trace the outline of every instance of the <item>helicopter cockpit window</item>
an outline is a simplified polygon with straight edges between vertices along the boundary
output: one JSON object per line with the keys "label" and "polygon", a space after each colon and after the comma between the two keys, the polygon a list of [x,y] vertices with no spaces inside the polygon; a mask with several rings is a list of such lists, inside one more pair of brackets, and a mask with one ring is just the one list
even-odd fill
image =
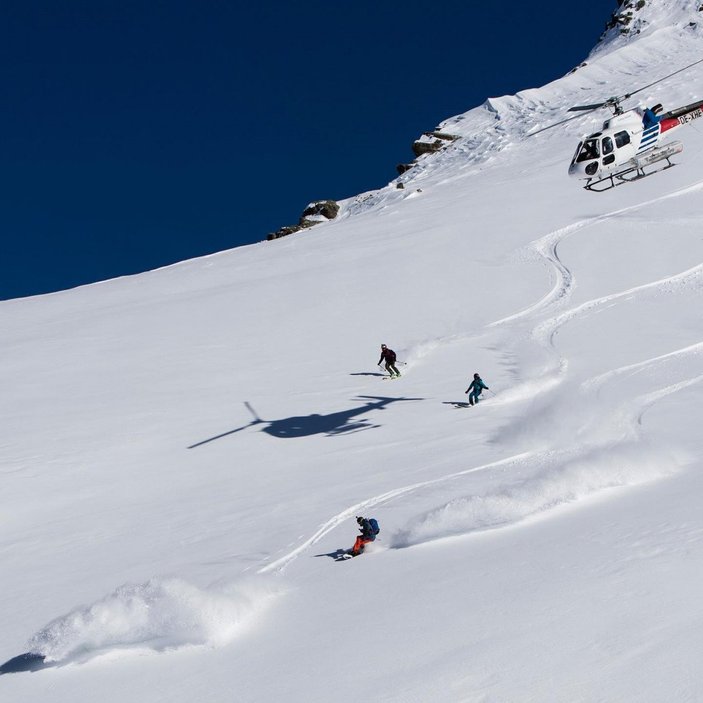
{"label": "helicopter cockpit window", "polygon": [[630,143],[630,137],[627,131],[622,131],[614,135],[615,143],[618,148],[622,147]]}
{"label": "helicopter cockpit window", "polygon": [[591,138],[586,140],[576,160],[579,163],[590,160],[595,159],[599,157],[599,140]]}
{"label": "helicopter cockpit window", "polygon": [[602,153],[605,155],[609,154],[614,151],[613,140],[609,137],[604,137],[602,140]]}
{"label": "helicopter cockpit window", "polygon": [[580,153],[583,142],[579,142],[575,152],[571,163],[573,164],[577,162],[576,161]]}

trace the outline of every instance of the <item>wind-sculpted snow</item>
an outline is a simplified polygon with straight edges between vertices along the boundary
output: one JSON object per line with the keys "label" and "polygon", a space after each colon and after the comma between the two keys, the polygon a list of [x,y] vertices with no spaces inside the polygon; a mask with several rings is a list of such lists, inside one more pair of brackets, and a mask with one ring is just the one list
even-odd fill
{"label": "wind-sculpted snow", "polygon": [[249,624],[275,594],[276,590],[271,581],[255,580],[233,583],[216,588],[202,589],[179,579],[153,579],[145,583],[123,585],[106,597],[90,605],[80,607],[54,620],[32,637],[29,643],[29,651],[44,657],[47,662],[62,662],[86,658],[112,650],[129,648],[161,651],[192,645],[222,646],[228,643]]}
{"label": "wind-sculpted snow", "polygon": [[608,489],[634,485],[658,479],[674,472],[685,462],[684,458],[653,448],[645,449],[642,444],[630,443],[619,447],[605,446],[576,457],[541,455],[548,467],[534,476],[480,495],[471,495],[454,499],[413,519],[406,527],[394,536],[392,547],[403,548],[426,542],[483,530],[507,526]]}

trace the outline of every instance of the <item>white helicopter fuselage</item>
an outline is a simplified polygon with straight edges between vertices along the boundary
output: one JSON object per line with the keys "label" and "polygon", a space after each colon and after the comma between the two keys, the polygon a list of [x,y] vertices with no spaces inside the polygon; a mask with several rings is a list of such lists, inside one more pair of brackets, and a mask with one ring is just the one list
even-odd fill
{"label": "white helicopter fuselage", "polygon": [[614,116],[604,122],[602,130],[587,137],[580,142],[569,167],[569,176],[587,181],[586,188],[591,184],[597,185],[605,179],[610,181],[614,178],[635,171],[639,173],[643,167],[669,158],[684,149],[680,142],[661,144],[675,129],[703,116],[703,101],[657,116],[650,110],[636,108]]}

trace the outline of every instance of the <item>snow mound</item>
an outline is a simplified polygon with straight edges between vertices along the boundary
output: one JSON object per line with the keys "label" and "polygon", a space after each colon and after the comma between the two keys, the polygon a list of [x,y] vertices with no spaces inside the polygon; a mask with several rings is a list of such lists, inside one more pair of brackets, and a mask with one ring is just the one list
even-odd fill
{"label": "snow mound", "polygon": [[239,582],[216,588],[202,589],[178,579],[152,579],[145,583],[123,585],[104,598],[88,606],[82,606],[54,620],[32,637],[29,643],[29,651],[44,657],[48,663],[88,657],[117,648],[135,648],[162,651],[192,645],[221,646],[229,642],[260,612],[276,592],[271,581],[257,580]]}
{"label": "snow mound", "polygon": [[[395,535],[392,542],[393,548],[403,548],[443,538],[467,534],[477,531],[507,526],[608,489],[640,484],[670,475],[685,463],[683,457],[652,449],[644,452],[642,446],[633,443],[616,447],[601,447],[581,456],[563,460],[533,476],[514,484],[501,487],[484,495],[472,495],[454,499],[413,519],[406,527]],[[547,453],[542,460],[548,464],[553,462]]]}

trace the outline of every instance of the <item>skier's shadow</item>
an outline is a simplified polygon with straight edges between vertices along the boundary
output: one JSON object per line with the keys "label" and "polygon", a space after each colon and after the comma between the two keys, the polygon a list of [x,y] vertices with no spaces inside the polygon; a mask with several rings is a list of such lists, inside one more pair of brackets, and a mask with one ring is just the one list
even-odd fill
{"label": "skier's shadow", "polygon": [[48,668],[53,665],[45,663],[44,656],[28,652],[17,656],[0,665],[0,675],[25,672],[33,672]]}
{"label": "skier's shadow", "polygon": [[348,375],[355,376],[364,376],[381,377],[389,375],[380,372],[355,372],[357,373],[352,373]]}
{"label": "skier's shadow", "polygon": [[396,402],[424,400],[420,398],[395,398],[372,396],[358,396],[359,399],[368,401],[361,406],[338,412],[324,415],[314,414],[266,421],[260,418],[248,402],[244,403],[254,419],[246,425],[198,442],[189,446],[188,449],[192,449],[244,430],[255,425],[262,425],[261,431],[278,438],[296,438],[322,434],[329,436],[333,436],[380,427],[359,416],[374,410],[383,410],[389,405]]}

